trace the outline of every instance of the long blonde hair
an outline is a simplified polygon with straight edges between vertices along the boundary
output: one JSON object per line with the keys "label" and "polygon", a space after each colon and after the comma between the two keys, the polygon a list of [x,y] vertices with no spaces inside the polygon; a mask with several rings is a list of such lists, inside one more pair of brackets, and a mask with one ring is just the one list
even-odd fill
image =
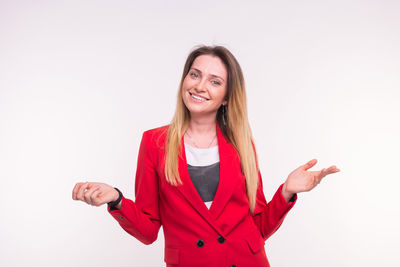
{"label": "long blonde hair", "polygon": [[188,56],[183,71],[177,96],[177,103],[174,116],[169,126],[166,138],[165,155],[165,174],[167,182],[175,186],[182,184],[178,170],[178,158],[182,137],[189,125],[190,117],[190,113],[183,101],[182,96],[182,90],[183,82],[191,67],[195,59],[201,55],[212,55],[220,58],[227,69],[228,75],[226,99],[227,101],[227,111],[225,115],[226,126],[223,122],[222,104],[216,115],[216,121],[225,137],[235,148],[239,155],[242,171],[245,177],[246,188],[250,211],[254,212],[256,201],[256,196],[258,185],[258,174],[259,168],[256,150],[248,118],[245,86],[243,74],[240,66],[236,59],[229,50],[222,46],[208,46],[202,45],[194,49]]}

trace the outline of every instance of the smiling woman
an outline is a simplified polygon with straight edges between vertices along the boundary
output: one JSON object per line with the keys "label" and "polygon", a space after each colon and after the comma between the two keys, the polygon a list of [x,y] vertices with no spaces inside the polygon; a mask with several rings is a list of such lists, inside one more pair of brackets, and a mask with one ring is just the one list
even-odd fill
{"label": "smiling woman", "polygon": [[255,145],[248,119],[244,78],[239,64],[229,50],[221,46],[200,46],[190,53],[185,63],[177,96],[177,103],[175,113],[170,124],[151,129],[143,132],[137,163],[135,187],[135,201],[125,198],[120,190],[104,183],[91,182],[75,184],[71,198],[97,206],[107,203],[107,210],[125,231],[145,244],[152,244],[157,238],[160,227],[163,227],[165,244],[164,259],[167,267],[219,267],[223,266],[238,267],[267,267],[269,264],[264,247],[265,242],[282,224],[284,219],[297,200],[297,193],[311,190],[328,174],[340,171],[334,166],[318,171],[306,171],[317,163],[315,159],[295,169],[279,187],[271,200],[267,202],[265,198]]}

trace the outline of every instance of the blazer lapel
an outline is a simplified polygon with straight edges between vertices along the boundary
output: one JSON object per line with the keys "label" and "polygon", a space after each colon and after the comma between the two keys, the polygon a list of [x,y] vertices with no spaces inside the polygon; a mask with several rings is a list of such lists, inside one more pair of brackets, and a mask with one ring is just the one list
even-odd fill
{"label": "blazer lapel", "polygon": [[238,183],[243,177],[241,173],[241,169],[239,157],[237,152],[233,145],[226,140],[221,130],[217,123],[217,130],[219,151],[220,165],[220,178],[219,183],[216,194],[209,210],[214,216],[217,219],[220,214],[225,206],[228,202],[232,194]]}
{"label": "blazer lapel", "polygon": [[232,194],[235,187],[242,177],[242,176],[236,172],[241,170],[237,152],[232,145],[228,143],[218,125],[216,123],[216,128],[218,140],[220,164],[220,179],[216,194],[209,210],[204,203],[193,184],[189,175],[184,143],[184,135],[181,139],[181,148],[178,161],[179,161],[178,166],[181,179],[183,184],[177,187],[178,190],[198,213],[214,228],[221,234],[221,229],[219,228],[216,220],[229,200],[229,199]]}

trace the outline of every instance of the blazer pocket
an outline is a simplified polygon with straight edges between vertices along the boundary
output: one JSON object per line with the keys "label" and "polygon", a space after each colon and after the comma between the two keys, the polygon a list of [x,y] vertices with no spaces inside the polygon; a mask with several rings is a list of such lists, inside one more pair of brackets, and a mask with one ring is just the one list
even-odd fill
{"label": "blazer pocket", "polygon": [[265,242],[265,241],[262,237],[260,231],[259,233],[258,229],[254,231],[247,235],[246,240],[249,246],[249,247],[254,254],[258,252],[261,248],[264,248]]}
{"label": "blazer pocket", "polygon": [[166,263],[171,264],[179,264],[179,250],[180,249],[176,248],[165,247],[164,260]]}

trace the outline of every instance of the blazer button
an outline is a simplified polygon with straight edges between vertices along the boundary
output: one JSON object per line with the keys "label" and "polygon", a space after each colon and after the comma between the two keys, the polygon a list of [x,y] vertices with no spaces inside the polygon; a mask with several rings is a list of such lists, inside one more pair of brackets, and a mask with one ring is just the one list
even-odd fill
{"label": "blazer button", "polygon": [[233,264],[229,267],[237,267],[235,266],[237,265]]}
{"label": "blazer button", "polygon": [[201,248],[202,247],[204,246],[204,241],[202,240],[198,240],[197,243],[197,247]]}
{"label": "blazer button", "polygon": [[224,237],[220,236],[218,236],[218,239],[217,239],[220,244],[221,242],[221,244],[225,242],[226,240]]}

